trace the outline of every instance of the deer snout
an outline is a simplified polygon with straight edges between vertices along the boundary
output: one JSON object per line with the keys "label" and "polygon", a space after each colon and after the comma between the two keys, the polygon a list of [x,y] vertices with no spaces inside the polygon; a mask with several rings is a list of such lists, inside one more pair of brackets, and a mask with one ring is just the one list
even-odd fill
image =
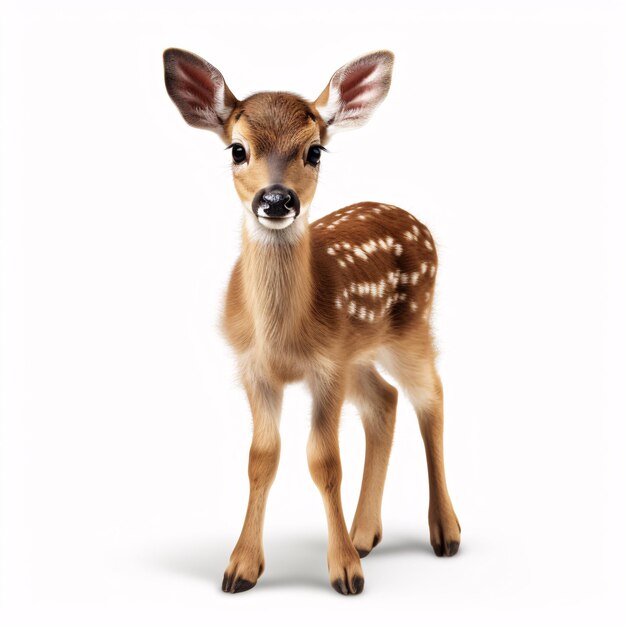
{"label": "deer snout", "polygon": [[289,217],[295,219],[298,215],[300,211],[300,204],[298,196],[294,190],[279,184],[275,184],[262,189],[256,193],[252,203],[252,208],[255,214],[259,218],[274,219],[283,219]]}

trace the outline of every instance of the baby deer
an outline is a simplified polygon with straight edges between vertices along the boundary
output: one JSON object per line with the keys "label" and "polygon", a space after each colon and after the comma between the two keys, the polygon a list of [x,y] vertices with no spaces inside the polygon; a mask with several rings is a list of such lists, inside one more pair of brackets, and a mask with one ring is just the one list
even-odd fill
{"label": "baby deer", "polygon": [[[304,378],[313,396],[312,423],[307,449],[310,472],[322,495],[328,522],[328,565],[331,584],[340,594],[359,594],[365,587],[360,559],[382,540],[381,505],[395,422],[398,391],[381,377],[373,363],[380,362],[406,392],[415,409],[426,449],[430,495],[429,520],[431,545],[438,556],[454,556],[460,545],[460,527],[447,491],[443,459],[443,389],[435,367],[435,354],[429,321],[438,259],[430,231],[406,210],[378,202],[361,202],[341,209],[309,224],[308,215],[318,178],[323,147],[333,132],[363,125],[389,91],[393,62],[392,52],[381,51],[362,56],[337,70],[319,97],[312,102],[287,92],[260,92],[238,101],[217,69],[198,56],[177,48],[164,52],[165,88],[189,125],[215,131],[231,148],[234,184],[244,209],[241,253],[229,280],[222,326],[238,357],[240,374],[253,414],[253,434],[249,457],[249,501],[241,535],[233,551],[221,586],[226,593],[252,589],[264,568],[262,530],[268,492],[276,474],[280,449],[279,423],[284,385]],[[346,398],[356,402],[366,435],[366,453],[360,497],[350,533],[344,521],[340,493],[342,475],[338,438],[341,407]]]}

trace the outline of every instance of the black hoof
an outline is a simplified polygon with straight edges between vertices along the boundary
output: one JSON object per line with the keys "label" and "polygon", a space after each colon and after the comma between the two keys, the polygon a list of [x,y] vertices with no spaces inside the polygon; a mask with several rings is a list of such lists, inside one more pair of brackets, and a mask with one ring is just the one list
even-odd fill
{"label": "black hoof", "polygon": [[444,544],[435,544],[432,546],[435,553],[437,557],[450,556],[454,556],[458,552],[460,544],[456,541],[451,541]]}
{"label": "black hoof", "polygon": [[229,593],[237,593],[246,591],[252,588],[256,585],[256,581],[252,582],[245,579],[239,578],[235,578],[234,576],[228,577],[226,573],[223,578],[222,587],[222,591]]}
{"label": "black hoof", "polygon": [[372,549],[378,545],[380,543],[381,537],[379,534],[376,534],[373,539],[373,543],[371,549],[356,548],[360,558],[364,558],[365,557],[370,553]]}
{"label": "black hoof", "polygon": [[363,591],[364,585],[364,581],[363,577],[359,576],[353,576],[351,583],[351,588],[348,588],[345,581],[341,578],[335,580],[332,584],[333,588],[339,593],[343,595],[355,595],[359,594]]}
{"label": "black hoof", "polygon": [[354,576],[352,580],[352,584],[353,594],[359,594],[363,591],[364,585],[364,578],[360,576]]}

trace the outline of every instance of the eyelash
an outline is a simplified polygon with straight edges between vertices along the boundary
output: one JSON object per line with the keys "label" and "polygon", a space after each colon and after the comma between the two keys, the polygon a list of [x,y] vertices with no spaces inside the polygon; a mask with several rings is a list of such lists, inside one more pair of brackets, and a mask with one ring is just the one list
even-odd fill
{"label": "eyelash", "polygon": [[239,146],[243,151],[243,157],[240,161],[236,159],[234,149],[232,153],[233,163],[237,165],[241,164],[248,160],[248,155],[246,150],[244,146],[239,142],[234,142],[225,149],[232,149]]}

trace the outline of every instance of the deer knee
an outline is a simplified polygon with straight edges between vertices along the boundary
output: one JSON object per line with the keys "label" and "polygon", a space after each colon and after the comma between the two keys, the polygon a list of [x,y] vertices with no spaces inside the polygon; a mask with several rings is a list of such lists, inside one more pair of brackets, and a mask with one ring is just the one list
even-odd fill
{"label": "deer knee", "polygon": [[317,442],[311,439],[307,449],[307,455],[310,472],[314,482],[320,491],[327,492],[335,492],[340,488],[342,476],[342,471],[338,447],[330,443],[321,442]]}
{"label": "deer knee", "polygon": [[248,474],[251,487],[262,487],[270,484],[273,480],[277,471],[280,453],[280,440],[277,438],[268,443],[266,441],[264,446],[253,443],[250,449],[248,469]]}

